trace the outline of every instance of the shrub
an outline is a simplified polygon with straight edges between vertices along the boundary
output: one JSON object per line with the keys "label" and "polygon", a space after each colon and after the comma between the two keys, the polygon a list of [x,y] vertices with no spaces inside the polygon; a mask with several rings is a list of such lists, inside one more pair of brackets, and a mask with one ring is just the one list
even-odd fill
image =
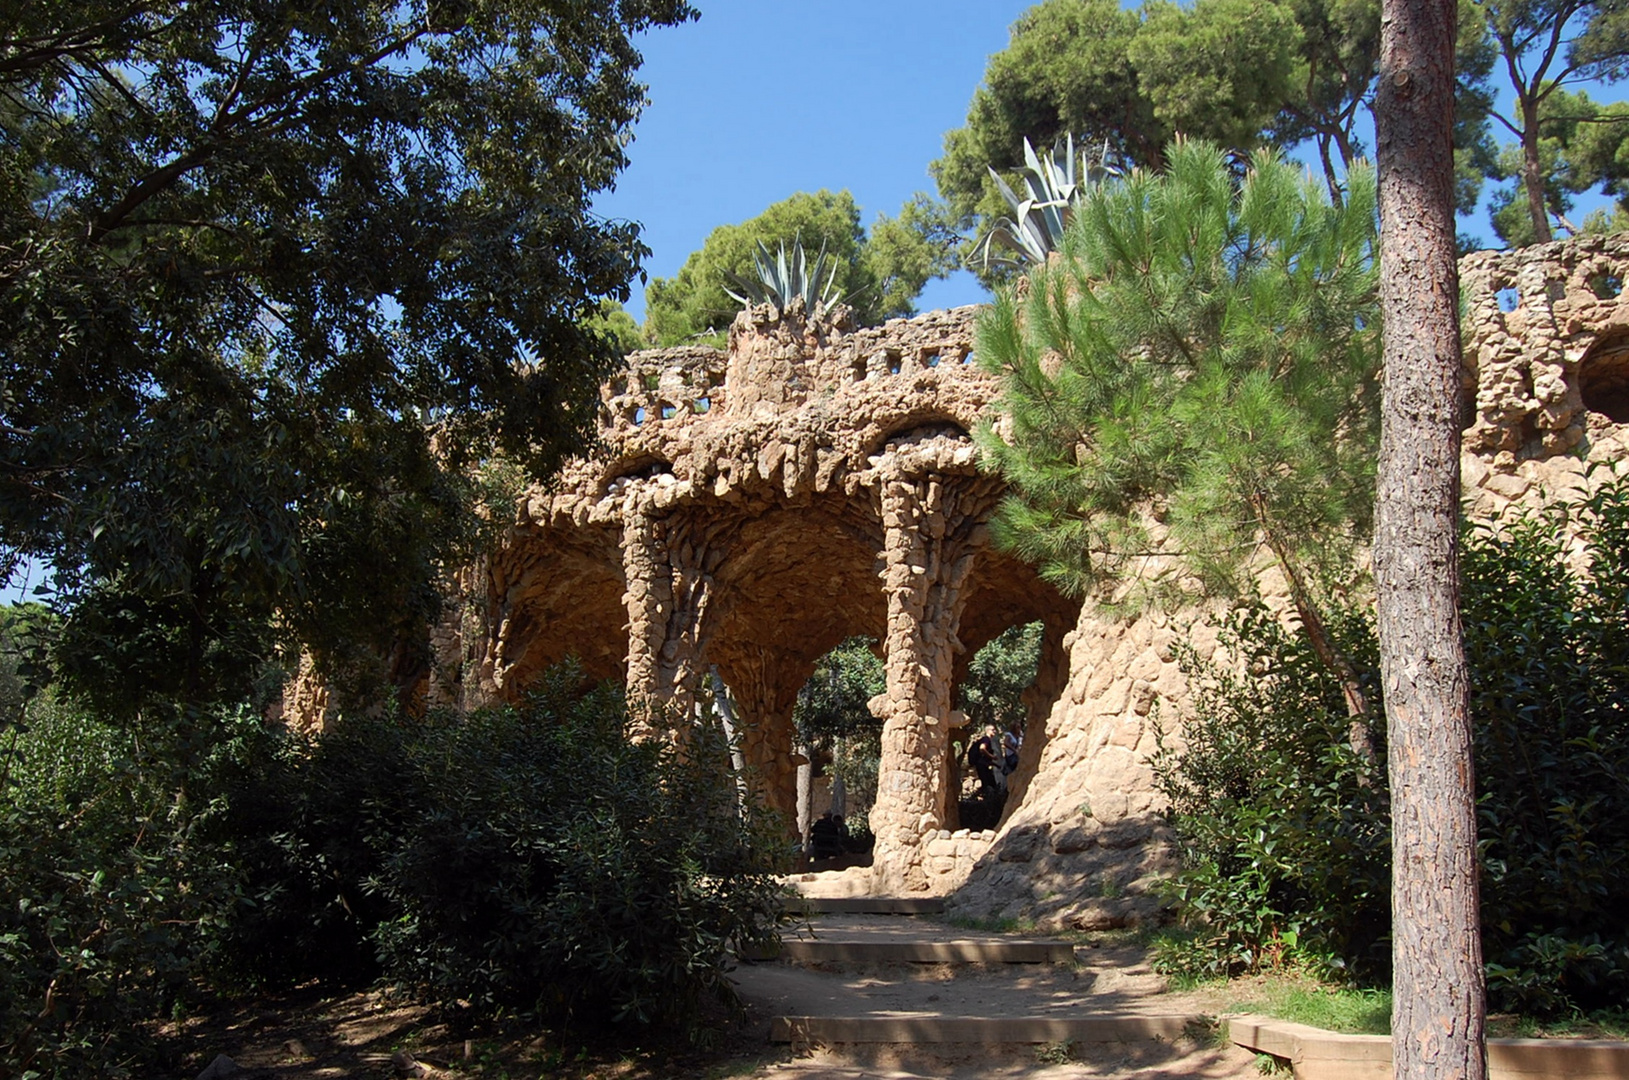
{"label": "shrub", "polygon": [[[554,673],[523,706],[408,721],[383,716],[347,718],[304,753],[289,756],[275,785],[285,808],[275,828],[264,831],[251,884],[259,912],[239,925],[234,952],[255,971],[284,978],[323,973],[356,977],[378,973],[470,1019],[509,1012],[692,1025],[705,999],[734,999],[726,974],[730,945],[761,944],[773,935],[781,907],[774,875],[777,826],[745,800],[728,774],[728,749],[712,730],[691,729],[682,745],[628,742],[623,734],[627,716],[619,693],[607,687],[580,698],[577,674]],[[289,963],[317,955],[319,968]]]}
{"label": "shrub", "polygon": [[[1184,728],[1187,748],[1179,753],[1162,740],[1152,765],[1183,851],[1183,866],[1167,885],[1193,935],[1161,942],[1161,966],[1190,977],[1216,977],[1275,965],[1289,956],[1326,958],[1326,962],[1371,974],[1387,962],[1383,938],[1389,927],[1389,831],[1378,792],[1368,779],[1384,769],[1384,745],[1376,771],[1353,753],[1347,737],[1349,723],[1339,677],[1319,661],[1303,635],[1292,634],[1259,602],[1236,611],[1220,638],[1237,667],[1200,663],[1190,649],[1179,656],[1194,695],[1195,716]],[[1330,626],[1347,655],[1372,670],[1373,644],[1366,627],[1351,611],[1337,611]]]}
{"label": "shrub", "polygon": [[[1462,610],[1471,675],[1478,795],[1484,952],[1493,1007],[1542,1015],[1612,1005],[1629,990],[1629,761],[1629,481],[1616,480],[1583,503],[1555,507],[1468,532],[1462,550]],[[1213,974],[1253,969],[1299,947],[1361,977],[1384,978],[1388,957],[1389,840],[1383,786],[1364,787],[1342,742],[1346,723],[1336,682],[1258,606],[1237,613],[1226,636],[1248,676],[1186,659],[1198,709],[1183,753],[1162,748],[1154,765],[1185,860],[1169,886],[1194,937],[1163,951],[1167,968]],[[1380,708],[1371,623],[1355,614],[1341,621],[1349,655],[1363,663],[1375,708]]]}
{"label": "shrub", "polygon": [[239,903],[238,877],[219,849],[202,840],[223,808],[208,779],[222,758],[246,749],[239,736],[259,726],[255,718],[237,713],[208,718],[218,737],[201,745],[188,718],[150,714],[134,727],[111,727],[46,696],[29,706],[29,727],[9,731],[9,769],[0,774],[0,1076],[84,1076],[135,1062],[151,1054],[142,1022],[185,1008],[214,952],[217,929]]}

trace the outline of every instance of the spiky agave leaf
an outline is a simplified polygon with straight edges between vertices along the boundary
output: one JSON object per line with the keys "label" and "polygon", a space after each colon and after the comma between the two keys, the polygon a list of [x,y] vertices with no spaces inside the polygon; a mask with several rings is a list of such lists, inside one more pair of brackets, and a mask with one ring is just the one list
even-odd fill
{"label": "spiky agave leaf", "polygon": [[725,286],[725,292],[738,302],[748,306],[768,302],[784,309],[794,297],[802,298],[807,309],[812,312],[818,307],[832,308],[841,296],[836,284],[838,265],[832,259],[829,275],[826,269],[829,257],[824,240],[811,273],[801,238],[796,238],[789,254],[783,240],[774,258],[761,240],[757,243],[754,258],[757,280],[729,271],[726,276],[740,291]]}
{"label": "spiky agave leaf", "polygon": [[[1024,184],[1028,196],[1020,196],[992,167],[989,171],[999,191],[1012,210],[1012,216],[997,218],[975,250],[974,259],[988,269],[1003,267],[1021,270],[1043,263],[1061,244],[1076,206],[1089,189],[1118,172],[1108,164],[1109,147],[1106,141],[1095,164],[1080,168],[1083,155],[1077,154],[1071,133],[1064,134],[1046,154],[1037,153],[1027,138],[1024,142]],[[1009,256],[998,254],[998,249],[1013,253]]]}

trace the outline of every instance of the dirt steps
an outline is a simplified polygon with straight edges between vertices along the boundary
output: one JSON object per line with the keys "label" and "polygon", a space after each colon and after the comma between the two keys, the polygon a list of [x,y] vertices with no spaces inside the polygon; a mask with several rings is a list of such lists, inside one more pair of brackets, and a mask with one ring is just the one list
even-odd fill
{"label": "dirt steps", "polygon": [[1165,1043],[1207,1038],[1214,1025],[1204,1016],[1155,1012],[1139,997],[1103,987],[1090,967],[1094,950],[1079,950],[1069,941],[956,928],[925,915],[875,913],[932,909],[919,901],[844,897],[786,938],[777,957],[743,967],[736,975],[743,996],[771,1016],[771,1041],[832,1049],[864,1046],[1026,1048],[1139,1043]]}

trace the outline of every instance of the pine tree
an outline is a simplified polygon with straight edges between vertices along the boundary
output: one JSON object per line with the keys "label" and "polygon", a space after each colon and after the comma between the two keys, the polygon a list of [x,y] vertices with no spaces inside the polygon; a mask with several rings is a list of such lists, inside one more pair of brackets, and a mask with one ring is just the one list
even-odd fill
{"label": "pine tree", "polygon": [[1220,151],[1201,142],[1173,144],[1165,172],[1139,172],[1089,193],[1077,212],[1061,256],[1003,295],[979,324],[978,353],[985,365],[1005,376],[1003,431],[985,428],[981,445],[1013,485],[995,524],[998,537],[1067,591],[1120,603],[1173,602],[1170,574],[1147,579],[1148,554],[1173,550],[1209,593],[1229,593],[1248,587],[1250,569],[1263,549],[1284,573],[1309,642],[1346,685],[1354,749],[1368,757],[1367,706],[1357,680],[1324,631],[1316,583],[1334,568],[1349,566],[1353,545],[1367,534],[1371,514],[1378,386],[1374,179],[1369,169],[1353,169],[1342,204],[1332,204],[1324,185],[1267,150],[1256,153],[1241,179]]}

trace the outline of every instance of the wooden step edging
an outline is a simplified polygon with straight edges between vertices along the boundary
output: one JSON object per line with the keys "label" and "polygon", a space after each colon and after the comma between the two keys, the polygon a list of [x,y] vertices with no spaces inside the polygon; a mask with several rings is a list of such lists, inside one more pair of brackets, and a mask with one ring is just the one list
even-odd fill
{"label": "wooden step edging", "polygon": [[1171,1041],[1182,1037],[1196,1026],[1215,1022],[1207,1018],[1187,1015],[1103,1016],[1013,1017],[964,1016],[960,1017],[922,1016],[896,1017],[778,1016],[771,1021],[770,1041],[780,1043],[812,1043],[826,1045],[861,1043],[930,1044],[950,1043],[1029,1044],[1128,1042],[1153,1039]]}
{"label": "wooden step edging", "polygon": [[[1295,1023],[1256,1016],[1239,1016],[1226,1019],[1230,1039],[1241,1047],[1290,1061],[1296,1080],[1392,1080],[1391,1036],[1343,1034]],[[1487,1047],[1489,1080],[1629,1080],[1629,1042],[1604,1040],[1533,1039],[1489,1039]]]}
{"label": "wooden step edging", "polygon": [[811,914],[873,914],[934,915],[944,913],[943,897],[802,897],[791,902],[792,908]]}
{"label": "wooden step edging", "polygon": [[783,940],[778,951],[767,951],[761,954],[742,954],[743,960],[782,960],[817,963],[982,963],[1067,964],[1075,960],[1074,946],[1068,942],[1037,940],[915,942],[911,941],[848,941],[815,939],[811,940]]}

